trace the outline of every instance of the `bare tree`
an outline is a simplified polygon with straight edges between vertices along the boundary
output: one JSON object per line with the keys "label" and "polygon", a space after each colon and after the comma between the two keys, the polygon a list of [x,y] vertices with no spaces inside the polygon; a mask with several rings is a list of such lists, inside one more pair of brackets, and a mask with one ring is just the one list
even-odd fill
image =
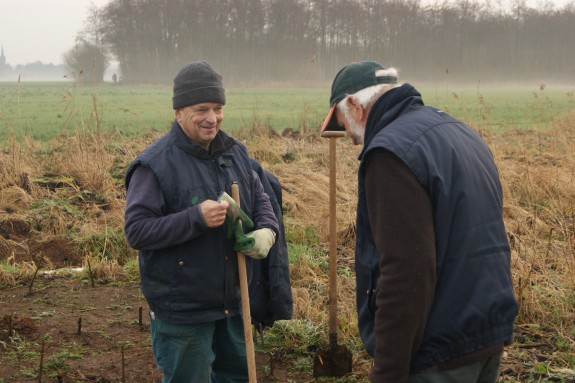
{"label": "bare tree", "polygon": [[67,67],[72,70],[72,74],[78,82],[89,83],[99,83],[103,81],[104,72],[108,65],[108,59],[101,49],[91,43],[84,41],[78,41],[74,47],[63,55],[64,62]]}
{"label": "bare tree", "polygon": [[86,21],[84,30],[81,31],[76,38],[76,43],[74,47],[63,55],[64,63],[72,72],[77,81],[88,83],[98,83],[103,82],[104,73],[109,65],[109,60],[104,45],[101,31],[103,26],[100,9],[93,5],[88,9],[88,16]]}

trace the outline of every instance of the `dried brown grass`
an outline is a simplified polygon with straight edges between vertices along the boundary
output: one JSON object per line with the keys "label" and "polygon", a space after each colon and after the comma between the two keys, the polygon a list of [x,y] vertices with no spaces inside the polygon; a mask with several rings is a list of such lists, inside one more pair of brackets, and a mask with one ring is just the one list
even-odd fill
{"label": "dried brown grass", "polygon": [[575,139],[575,112],[570,112],[555,123],[552,130],[543,132],[512,132],[493,138],[490,143],[499,165],[504,188],[505,219],[512,250],[512,272],[517,295],[520,305],[519,323],[544,323],[553,327],[573,331],[575,320]]}
{"label": "dried brown grass", "polygon": [[[567,328],[575,323],[575,239],[575,112],[556,122],[550,131],[520,131],[485,135],[498,163],[504,188],[504,214],[512,249],[512,274],[521,309],[518,323],[543,323],[556,328]],[[57,137],[44,148],[30,140],[18,141],[11,139],[0,156],[0,219],[6,219],[11,208],[33,221],[38,235],[68,235],[72,230],[77,238],[103,235],[104,241],[108,238],[107,232],[122,232],[125,196],[121,176],[127,165],[141,150],[158,137],[159,133],[128,140],[118,137],[84,132]],[[316,132],[282,135],[258,127],[248,130],[238,131],[233,134],[246,144],[254,157],[279,178],[282,184],[286,229],[294,241],[308,242],[293,258],[298,260],[290,265],[296,318],[306,318],[318,323],[327,323],[328,280],[325,265],[327,259],[329,167],[328,140],[319,138]],[[347,139],[338,139],[337,144],[337,195],[339,324],[344,334],[357,334],[353,264],[358,155],[360,147],[351,145]],[[94,271],[98,277],[117,277],[120,273],[119,256],[106,263],[101,254],[93,253]],[[37,185],[32,180],[53,173],[69,176],[75,180],[72,185],[54,190]],[[71,201],[82,214],[76,216],[59,203],[33,209],[29,208],[38,200]],[[107,200],[106,208],[77,195],[87,190],[102,196]],[[316,243],[309,243],[311,232],[317,235]],[[314,252],[317,259],[310,258],[309,249]],[[121,256],[134,258],[134,253]]]}

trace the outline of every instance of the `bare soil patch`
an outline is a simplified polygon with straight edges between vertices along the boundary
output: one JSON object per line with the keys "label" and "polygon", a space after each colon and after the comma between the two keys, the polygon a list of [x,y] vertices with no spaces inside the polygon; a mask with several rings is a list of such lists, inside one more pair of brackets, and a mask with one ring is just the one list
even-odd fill
{"label": "bare soil patch", "polygon": [[[42,382],[57,382],[61,383],[84,382],[110,383],[115,382],[161,382],[161,374],[156,368],[150,344],[149,332],[148,309],[137,284],[129,283],[97,285],[93,288],[89,282],[73,277],[44,275],[37,278],[31,294],[27,285],[0,290],[0,381],[7,383],[37,382],[42,359]],[[258,352],[256,356],[259,382],[303,382],[312,380],[303,373],[291,369],[281,360],[266,353]],[[42,342],[45,346],[42,358]]]}

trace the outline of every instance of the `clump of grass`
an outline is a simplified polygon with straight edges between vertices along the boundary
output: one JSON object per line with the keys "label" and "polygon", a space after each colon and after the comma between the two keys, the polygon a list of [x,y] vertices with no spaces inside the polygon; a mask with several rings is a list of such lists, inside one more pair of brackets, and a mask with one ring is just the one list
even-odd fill
{"label": "clump of grass", "polygon": [[36,268],[32,262],[21,262],[17,263],[12,259],[8,258],[8,259],[0,262],[0,288],[6,288],[15,286],[23,281],[31,279],[34,274]]}

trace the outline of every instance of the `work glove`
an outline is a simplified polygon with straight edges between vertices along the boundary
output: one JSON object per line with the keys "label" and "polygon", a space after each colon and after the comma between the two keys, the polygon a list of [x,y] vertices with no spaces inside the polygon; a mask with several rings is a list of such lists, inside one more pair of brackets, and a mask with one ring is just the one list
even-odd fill
{"label": "work glove", "polygon": [[247,236],[244,232],[242,222],[240,218],[237,218],[234,222],[226,215],[224,226],[225,225],[226,238],[229,240],[235,239],[234,250],[238,252],[246,251],[252,248],[255,244],[255,239]]}
{"label": "work glove", "polygon": [[268,228],[262,228],[249,233],[245,235],[246,237],[254,240],[255,242],[253,246],[245,250],[238,250],[246,256],[249,256],[255,259],[263,259],[267,257],[269,252],[271,248],[274,244],[276,239],[276,235],[274,231]]}
{"label": "work glove", "polygon": [[224,191],[219,195],[218,200],[219,202],[224,201],[228,202],[229,206],[226,211],[226,215],[231,221],[235,227],[235,222],[239,219],[243,223],[243,227],[249,230],[254,227],[253,221],[242,211],[240,207],[232,197]]}

